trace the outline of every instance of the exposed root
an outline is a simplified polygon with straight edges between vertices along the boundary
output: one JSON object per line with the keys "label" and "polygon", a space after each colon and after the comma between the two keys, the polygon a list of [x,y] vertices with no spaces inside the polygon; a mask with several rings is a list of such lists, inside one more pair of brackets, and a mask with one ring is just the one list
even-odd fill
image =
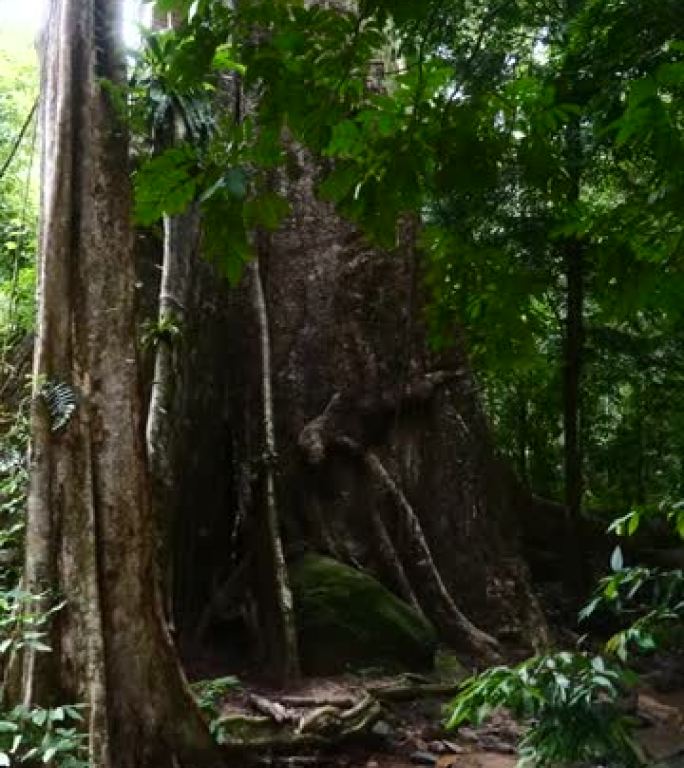
{"label": "exposed root", "polygon": [[416,610],[422,614],[422,610],[412,588],[400,558],[393,543],[384,521],[378,509],[374,508],[372,514],[372,521],[377,543],[378,551],[384,565],[390,573],[397,591],[402,598]]}
{"label": "exposed root", "polygon": [[250,703],[258,710],[270,714],[254,716],[243,713],[226,715],[218,721],[220,742],[225,746],[255,749],[274,749],[286,751],[293,748],[312,747],[336,744],[368,731],[382,717],[383,707],[374,696],[367,694],[346,709],[330,704],[318,706],[301,714],[285,708],[282,704],[257,696],[250,696]]}
{"label": "exposed root", "polygon": [[394,501],[401,514],[401,521],[413,556],[412,561],[417,577],[413,580],[417,590],[420,590],[420,601],[444,637],[457,648],[461,648],[488,662],[497,662],[500,658],[500,648],[496,639],[476,627],[457,607],[447,589],[435,564],[420,521],[404,493],[374,451],[365,451],[364,461],[368,469]]}
{"label": "exposed root", "polygon": [[331,694],[333,695],[286,695],[278,697],[278,701],[285,705],[297,708],[303,708],[323,706],[352,707],[357,703],[358,698],[353,696],[342,696]]}
{"label": "exposed root", "polygon": [[[366,448],[340,428],[339,421],[345,410],[342,395],[335,393],[323,412],[303,428],[299,437],[299,444],[311,464],[319,465],[333,447],[351,454],[361,460],[382,491],[388,495],[400,514],[401,538],[408,550],[407,566],[413,573],[407,573],[382,518],[376,513],[372,520],[381,557],[385,565],[392,574],[396,587],[405,599],[420,609],[432,620],[443,637],[457,649],[487,663],[497,663],[501,657],[501,650],[497,640],[474,625],[458,608],[448,590],[435,563],[420,520],[402,489],[375,452]],[[434,389],[462,372],[437,371],[426,376],[409,388],[409,396],[427,399],[432,396]]]}
{"label": "exposed root", "polygon": [[449,698],[457,691],[458,684],[423,683],[407,682],[403,680],[371,685],[347,694],[281,695],[271,699],[251,693],[246,700],[257,714],[231,711],[218,720],[219,742],[229,750],[243,750],[243,754],[254,758],[262,751],[268,750],[287,754],[295,750],[331,747],[349,740],[361,739],[372,733],[374,725],[385,718],[387,705],[427,698]]}
{"label": "exposed root", "polygon": [[249,697],[250,704],[259,712],[272,718],[276,723],[281,724],[287,722],[293,722],[297,720],[298,716],[296,712],[287,708],[280,703],[252,693]]}

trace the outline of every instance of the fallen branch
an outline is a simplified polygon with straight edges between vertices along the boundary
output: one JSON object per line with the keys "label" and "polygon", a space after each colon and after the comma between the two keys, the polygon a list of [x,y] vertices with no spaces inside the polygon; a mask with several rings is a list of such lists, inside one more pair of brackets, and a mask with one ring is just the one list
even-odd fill
{"label": "fallen branch", "polygon": [[215,725],[219,742],[223,745],[234,748],[275,749],[286,749],[321,746],[335,744],[357,736],[370,729],[382,717],[383,707],[375,697],[367,693],[359,700],[355,700],[352,706],[345,709],[331,705],[320,706],[300,716],[287,709],[283,705],[255,695],[248,697],[252,706],[267,714],[258,716],[240,713],[226,715],[218,720]]}

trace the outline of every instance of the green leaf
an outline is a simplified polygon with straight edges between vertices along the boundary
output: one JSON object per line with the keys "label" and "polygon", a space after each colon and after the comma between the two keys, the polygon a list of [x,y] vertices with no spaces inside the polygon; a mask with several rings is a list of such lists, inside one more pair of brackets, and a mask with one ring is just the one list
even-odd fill
{"label": "green leaf", "polygon": [[139,169],[134,177],[135,189],[135,217],[137,222],[146,226],[152,225],[165,214],[172,215],[184,212],[195,198],[198,186],[198,178],[195,170],[196,160],[194,152],[188,147],[172,148],[150,160]]}
{"label": "green leaf", "polygon": [[290,212],[290,205],[286,198],[271,192],[267,192],[247,202],[244,208],[244,214],[245,224],[248,229],[262,228],[268,231],[276,231]]}
{"label": "green leaf", "polygon": [[236,53],[232,45],[225,44],[217,47],[212,62],[212,69],[219,71],[232,71],[244,76],[247,68],[236,59]]}
{"label": "green leaf", "polygon": [[631,107],[637,106],[649,99],[657,96],[657,85],[655,81],[652,77],[648,76],[632,83],[629,94],[629,103]]}
{"label": "green leaf", "polygon": [[32,712],[31,719],[34,724],[38,726],[42,726],[46,723],[48,718],[48,711],[43,709],[39,709]]}
{"label": "green leaf", "polygon": [[330,142],[325,152],[328,156],[348,159],[359,155],[363,149],[363,144],[361,134],[357,125],[352,120],[346,120],[334,126]]}
{"label": "green leaf", "polygon": [[624,563],[623,554],[621,549],[618,545],[614,550],[610,560],[611,567],[614,572],[618,572],[624,569]]}

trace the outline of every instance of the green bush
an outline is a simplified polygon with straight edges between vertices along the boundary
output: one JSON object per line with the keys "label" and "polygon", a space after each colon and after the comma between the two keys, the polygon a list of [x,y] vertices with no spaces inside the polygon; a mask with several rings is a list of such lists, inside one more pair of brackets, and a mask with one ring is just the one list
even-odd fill
{"label": "green bush", "polygon": [[[35,706],[7,707],[4,688],[0,683],[0,767],[22,764],[49,764],[59,768],[88,768],[87,734],[81,732],[79,723],[83,720],[81,705],[67,705],[50,708]],[[35,594],[20,588],[20,561],[15,558],[10,566],[3,567],[0,582],[0,681],[6,664],[17,653],[28,649],[45,654],[51,650],[47,643],[49,626],[54,614],[63,608],[64,603],[55,601],[47,593]],[[22,546],[27,487],[26,451],[28,442],[28,425],[25,408],[21,408],[0,439],[0,554],[11,555],[20,551]]]}
{"label": "green bush", "polygon": [[64,706],[48,709],[33,707],[18,706],[7,712],[0,712],[0,767],[18,764],[50,764],[58,768],[89,768],[87,741],[87,735],[79,731],[79,725],[83,718],[80,711],[82,706]]}
{"label": "green bush", "polygon": [[[613,573],[601,580],[592,599],[579,615],[581,620],[587,619],[599,610],[609,612],[627,622],[627,626],[612,636],[606,644],[606,651],[617,656],[625,663],[631,653],[650,652],[665,644],[675,628],[684,624],[684,573],[681,569],[667,570],[636,565],[631,567],[625,567],[621,548],[616,546],[611,561]],[[613,522],[608,530],[622,537],[633,536],[645,525],[668,523],[673,531],[673,538],[684,540],[684,502],[675,502],[664,502],[654,509],[637,509]]]}
{"label": "green bush", "polygon": [[577,653],[562,652],[533,658],[515,667],[495,667],[464,682],[450,708],[449,727],[455,728],[466,722],[479,724],[495,710],[506,707],[517,718],[530,722],[529,729],[520,744],[521,763],[548,766],[601,759],[605,765],[628,766],[641,762],[638,748],[632,738],[630,719],[621,710],[618,704],[631,678],[621,669],[609,666],[601,657]]}
{"label": "green bush", "polygon": [[[622,665],[633,652],[649,652],[661,647],[675,626],[681,626],[684,619],[684,573],[680,570],[667,571],[639,566],[625,567],[621,547],[616,547],[611,558],[612,573],[601,580],[592,599],[579,615],[582,621],[600,610],[610,611],[626,623],[625,628],[613,635],[606,644],[606,653],[620,664],[587,654],[564,652],[533,658],[515,667],[496,667],[464,682],[450,708],[449,726],[455,728],[465,722],[481,723],[494,709],[507,708],[516,718],[529,722],[529,728],[520,745],[521,762],[541,766],[600,760],[608,766],[630,766],[644,761],[631,735],[633,722],[620,705],[626,689],[638,679]],[[634,536],[644,522],[666,522],[674,528],[674,536],[684,540],[684,502],[667,502],[654,509],[633,511],[613,522],[608,530],[620,536]]]}

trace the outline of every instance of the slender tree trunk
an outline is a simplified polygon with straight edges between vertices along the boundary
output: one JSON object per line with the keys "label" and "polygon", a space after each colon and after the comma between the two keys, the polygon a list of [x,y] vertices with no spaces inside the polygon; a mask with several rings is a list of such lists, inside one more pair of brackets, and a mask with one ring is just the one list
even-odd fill
{"label": "slender tree trunk", "polygon": [[[86,703],[91,765],[101,768],[156,768],[169,765],[219,765],[213,742],[188,689],[161,616],[155,569],[156,528],[150,507],[145,463],[136,343],[133,258],[126,136],[100,80],[123,83],[125,74],[115,37],[123,3],[112,0],[51,0],[43,53],[42,151],[43,155],[39,278],[39,310],[34,367],[35,381],[32,429],[31,474],[26,541],[26,586],[35,593],[48,589],[65,597],[67,604],[51,626],[53,654],[24,654],[22,700],[45,702],[57,696]],[[48,393],[57,391],[75,408],[59,413]]]}
{"label": "slender tree trunk", "polygon": [[164,237],[162,275],[160,289],[158,323],[155,339],[155,363],[146,428],[147,457],[152,483],[152,502],[160,536],[160,571],[167,618],[173,626],[172,596],[173,588],[172,534],[174,522],[177,444],[179,349],[184,331],[189,281],[198,234],[198,215],[192,207],[187,213],[175,216],[164,216]]}
{"label": "slender tree trunk", "polygon": [[584,286],[582,245],[574,240],[566,245],[565,254],[565,264],[567,283],[567,308],[565,334],[564,369],[564,455],[565,477],[565,500],[572,520],[577,520],[581,513],[583,489],[581,432],[580,427],[581,387],[583,363],[584,313]]}
{"label": "slender tree trunk", "polygon": [[[580,531],[583,491],[583,457],[581,429],[581,405],[584,356],[585,266],[584,245],[577,235],[571,235],[563,245],[563,258],[566,283],[566,310],[564,339],[563,392],[564,455],[565,499],[567,515],[568,574],[579,594],[583,593],[587,582]],[[583,167],[583,152],[580,117],[572,118],[565,131],[565,169],[568,179],[566,200],[569,210],[575,209],[581,198],[581,183]],[[566,24],[570,23],[579,8],[579,0],[568,0],[566,7]],[[571,88],[567,96],[568,101],[574,102],[574,95]]]}
{"label": "slender tree trunk", "polygon": [[636,489],[635,500],[638,505],[643,505],[646,501],[646,464],[645,443],[644,414],[644,389],[640,376],[634,386],[634,406],[636,413],[635,435],[636,439]]}
{"label": "slender tree trunk", "polygon": [[581,405],[584,340],[584,270],[583,245],[573,238],[565,247],[565,264],[567,284],[567,305],[564,359],[564,453],[567,550],[567,574],[580,598],[587,589],[588,578],[585,570],[583,545],[581,538],[581,524],[583,489],[583,451],[581,431]]}
{"label": "slender tree trunk", "polygon": [[[199,238],[199,215],[196,207],[192,205],[186,213],[163,217],[163,246],[158,308],[158,325],[154,335],[155,361],[146,428],[146,441],[148,462],[152,483],[152,503],[160,534],[159,555],[160,576],[166,616],[170,626],[174,628],[173,609],[174,582],[173,532],[176,503],[178,424],[179,419],[180,349],[185,331],[186,315],[194,258]],[[156,151],[161,151],[184,140],[185,134],[177,115],[171,113]],[[180,23],[179,14],[162,12],[155,7],[153,14],[153,26],[159,29],[172,29]]]}
{"label": "slender tree trunk", "polygon": [[265,497],[263,507],[264,521],[255,529],[260,532],[266,559],[262,566],[264,572],[269,575],[273,583],[267,591],[275,600],[273,615],[264,618],[268,660],[272,673],[282,680],[297,678],[300,673],[293,602],[281,536],[276,491],[275,468],[277,460],[271,366],[271,350],[269,320],[262,280],[258,254],[250,268],[254,308],[258,323],[261,358],[261,380],[263,419],[264,453],[262,459],[265,488]]}

